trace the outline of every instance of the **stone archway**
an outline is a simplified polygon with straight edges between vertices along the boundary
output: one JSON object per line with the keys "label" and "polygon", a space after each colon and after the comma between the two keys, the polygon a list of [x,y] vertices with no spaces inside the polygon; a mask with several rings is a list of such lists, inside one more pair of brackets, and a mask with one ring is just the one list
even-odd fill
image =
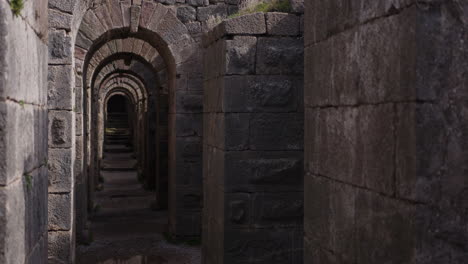
{"label": "stone archway", "polygon": [[[198,235],[200,231],[200,202],[194,202],[193,197],[200,201],[201,189],[201,124],[202,94],[201,90],[187,90],[187,83],[192,78],[200,78],[194,65],[200,65],[200,53],[197,48],[198,43],[192,39],[184,24],[180,22],[175,13],[167,6],[145,1],[143,9],[140,4],[129,5],[125,2],[112,0],[105,2],[84,3],[87,1],[77,1],[74,6],[63,3],[52,3],[50,7],[66,11],[71,22],[64,25],[57,25],[51,30],[52,42],[61,43],[56,48],[66,52],[52,52],[49,69],[57,74],[56,80],[49,85],[49,92],[58,94],[57,99],[50,102],[55,106],[48,116],[51,120],[63,116],[64,127],[51,129],[50,134],[65,134],[64,143],[59,145],[51,145],[48,149],[59,149],[74,157],[67,166],[71,168],[70,174],[62,175],[63,180],[70,183],[57,194],[71,198],[49,206],[52,213],[64,207],[69,208],[63,214],[64,228],[49,228],[49,258],[65,261],[73,259],[74,233],[73,207],[75,190],[81,189],[78,196],[88,195],[79,187],[86,183],[85,179],[91,175],[93,164],[90,145],[93,135],[90,130],[93,90],[97,88],[93,74],[97,67],[100,58],[104,59],[116,51],[119,39],[133,38],[139,40],[133,51],[151,63],[165,62],[163,68],[167,73],[166,84],[168,92],[169,138],[169,174],[171,194],[169,200],[171,231],[180,236]],[[151,61],[149,50],[156,49],[161,58]],[[191,175],[189,182],[182,180],[182,175]],[[196,227],[189,230],[182,228],[184,226]],[[188,123],[194,123],[193,128],[187,127]],[[188,202],[186,196],[192,198]]]}

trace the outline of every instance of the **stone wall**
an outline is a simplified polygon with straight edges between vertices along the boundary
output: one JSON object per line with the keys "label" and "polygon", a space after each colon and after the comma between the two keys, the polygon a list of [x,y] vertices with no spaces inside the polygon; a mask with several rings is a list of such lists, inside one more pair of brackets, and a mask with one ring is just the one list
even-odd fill
{"label": "stone wall", "polygon": [[0,182],[0,263],[47,263],[47,184],[48,180],[47,161],[47,11],[47,1],[27,1],[18,15],[13,14],[8,1],[0,0]]}
{"label": "stone wall", "polygon": [[302,263],[303,181],[303,44],[300,15],[280,13],[257,13],[228,20],[216,27],[205,39],[204,92],[204,118],[203,164],[204,187],[203,235],[203,264],[239,263]]}
{"label": "stone wall", "polygon": [[467,6],[459,1],[363,1],[351,2],[335,0],[327,1],[311,0],[306,2],[305,31],[305,195],[305,263],[466,263],[468,239],[467,232],[468,184],[466,176],[468,135],[467,130],[468,61]]}

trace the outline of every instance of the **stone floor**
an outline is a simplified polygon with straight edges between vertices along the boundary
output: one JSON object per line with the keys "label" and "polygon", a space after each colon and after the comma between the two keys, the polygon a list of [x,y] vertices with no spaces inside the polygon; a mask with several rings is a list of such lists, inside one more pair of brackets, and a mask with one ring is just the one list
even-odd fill
{"label": "stone floor", "polygon": [[144,190],[138,180],[135,168],[136,160],[132,159],[132,154],[126,145],[113,145],[105,145],[105,155],[101,172],[104,180],[103,190],[96,193],[97,209],[91,220],[91,227],[93,242],[88,246],[81,245],[77,247],[77,263],[82,264],[114,264],[195,264],[200,263],[200,247],[171,244],[165,240],[163,234],[167,228],[168,216],[167,211],[152,211],[150,208],[155,196],[153,192]]}

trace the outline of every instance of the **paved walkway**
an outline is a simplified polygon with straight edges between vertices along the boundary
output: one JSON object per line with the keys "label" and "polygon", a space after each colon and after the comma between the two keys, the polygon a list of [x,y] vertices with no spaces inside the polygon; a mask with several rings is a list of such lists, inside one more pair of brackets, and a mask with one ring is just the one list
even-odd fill
{"label": "paved walkway", "polygon": [[[125,144],[118,145],[114,143],[109,143],[105,148],[104,158],[101,173],[104,179],[103,190],[96,194],[96,201],[99,208],[91,220],[91,227],[93,242],[87,246],[81,245],[77,247],[77,264],[92,264],[96,263],[111,264],[200,264],[200,251],[199,247],[169,244],[164,238],[163,234],[167,228],[168,216],[166,211],[153,211],[149,208],[155,197],[154,192],[144,190],[139,182],[135,168],[136,161],[132,157],[131,148]],[[105,142],[113,142],[110,139]]]}

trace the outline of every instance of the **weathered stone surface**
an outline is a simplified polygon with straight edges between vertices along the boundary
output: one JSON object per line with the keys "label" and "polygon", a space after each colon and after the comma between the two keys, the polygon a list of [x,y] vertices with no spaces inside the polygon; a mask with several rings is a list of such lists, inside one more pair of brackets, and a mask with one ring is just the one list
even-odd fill
{"label": "weathered stone surface", "polygon": [[73,53],[71,45],[71,38],[65,31],[62,30],[58,31],[53,31],[49,33],[49,63],[54,64],[72,64],[72,57]]}
{"label": "weathered stone surface", "polygon": [[179,114],[180,113],[201,113],[203,108],[203,96],[201,93],[195,92],[185,92],[181,91],[176,93],[177,97],[176,100],[176,108]]}
{"label": "weathered stone surface", "polygon": [[230,75],[233,74],[253,74],[255,71],[255,58],[257,42],[257,38],[251,37],[236,36],[233,40],[226,40],[226,73]]}
{"label": "weathered stone surface", "polygon": [[304,0],[289,0],[291,5],[292,11],[295,13],[304,13]]}
{"label": "weathered stone surface", "polygon": [[197,11],[194,7],[188,6],[184,6],[177,8],[177,16],[181,22],[186,23],[195,20],[197,15]]}
{"label": "weathered stone surface", "polygon": [[72,66],[68,66],[58,65],[57,66],[51,65],[49,67],[48,82],[49,86],[48,89],[48,93],[49,109],[56,110],[60,109],[69,110],[73,110],[73,101],[74,99],[73,90],[70,84],[72,84],[73,72]]}
{"label": "weathered stone surface", "polygon": [[220,32],[221,35],[228,34],[228,35],[235,34],[262,34],[266,33],[266,28],[265,15],[262,13],[256,13],[252,14],[246,15],[240,17],[229,19],[220,24],[215,30]]}
{"label": "weathered stone surface", "polygon": [[47,3],[40,1],[26,2],[19,16],[14,16],[9,5],[8,1],[0,1],[0,152],[0,227],[0,263],[46,263],[46,249],[43,245],[47,230],[47,172],[44,166],[47,155],[47,111],[46,107],[47,97]]}
{"label": "weathered stone surface", "polygon": [[71,13],[73,12],[74,2],[73,0],[49,0],[48,4],[49,6],[49,8],[56,9],[67,13]]}
{"label": "weathered stone surface", "polygon": [[49,152],[48,164],[47,164],[49,172],[49,192],[59,192],[63,193],[72,191],[72,156],[71,149],[50,149]]}
{"label": "weathered stone surface", "polygon": [[74,117],[71,111],[49,111],[49,147],[57,147],[64,148],[71,147],[72,143],[71,141],[73,136],[72,135],[74,123]]}
{"label": "weathered stone surface", "polygon": [[[255,14],[224,22],[229,23],[234,22],[235,33],[226,33],[223,23],[213,30],[204,41],[206,46],[204,72],[204,142],[203,150],[204,194],[204,235],[203,254],[205,263],[251,263],[258,258],[270,263],[302,263],[302,233],[303,205],[303,133],[304,121],[302,107],[302,69],[296,73],[288,67],[295,66],[291,63],[279,63],[278,58],[291,51],[291,45],[293,38],[268,34],[266,30],[264,14]],[[268,44],[269,51],[259,51],[264,48],[254,36],[244,36],[261,32],[258,27],[262,27],[267,34],[258,37]],[[282,253],[270,254],[275,247],[282,248]],[[252,22],[256,18],[262,22],[253,24],[239,22]],[[294,42],[292,49],[303,48]],[[286,54],[291,57],[300,58],[297,54]],[[276,55],[265,58],[268,52]]]}
{"label": "weathered stone surface", "polygon": [[139,24],[141,11],[141,7],[140,6],[132,5],[131,8],[130,13],[131,11],[130,24],[130,32],[134,33],[138,31]]}
{"label": "weathered stone surface", "polygon": [[200,7],[196,10],[198,10],[197,16],[197,20],[202,22],[206,21],[211,17],[216,17],[223,18],[227,17],[227,6],[224,4],[219,4],[215,5],[211,5],[206,7]]}
{"label": "weathered stone surface", "polygon": [[299,97],[302,84],[301,78],[274,75],[270,76],[252,76],[238,76],[226,77],[224,80],[224,94],[223,111],[228,112],[282,112],[301,111],[300,106],[301,106]]}
{"label": "weathered stone surface", "polygon": [[49,17],[48,21],[49,25],[50,28],[61,29],[68,31],[70,31],[72,26],[71,24],[72,22],[72,16],[69,14],[58,11],[59,10],[50,9],[49,12]]}
{"label": "weathered stone surface", "polygon": [[74,244],[72,241],[71,231],[52,231],[54,232],[49,232],[48,237],[48,254],[49,256],[48,263],[66,263],[70,262],[70,253]]}
{"label": "weathered stone surface", "polygon": [[298,36],[300,33],[300,17],[292,14],[282,13],[271,12],[266,14],[266,18],[267,32],[269,34],[275,35],[292,36]]}
{"label": "weathered stone surface", "polygon": [[257,74],[283,74],[302,75],[304,69],[303,64],[304,51],[302,38],[267,38],[259,37],[257,47],[258,47],[257,58],[256,70]]}
{"label": "weathered stone surface", "polygon": [[48,199],[49,203],[48,204],[48,212],[49,230],[52,230],[56,231],[60,230],[62,231],[71,229],[72,221],[73,211],[72,204],[73,206],[72,200],[70,194],[49,194]]}
{"label": "weathered stone surface", "polygon": [[255,150],[303,150],[303,122],[304,118],[301,114],[293,113],[292,114],[286,113],[275,113],[273,114],[258,114],[252,115],[249,138],[250,145],[250,149]]}
{"label": "weathered stone surface", "polygon": [[205,6],[209,5],[209,0],[186,0],[186,3],[193,6]]}

